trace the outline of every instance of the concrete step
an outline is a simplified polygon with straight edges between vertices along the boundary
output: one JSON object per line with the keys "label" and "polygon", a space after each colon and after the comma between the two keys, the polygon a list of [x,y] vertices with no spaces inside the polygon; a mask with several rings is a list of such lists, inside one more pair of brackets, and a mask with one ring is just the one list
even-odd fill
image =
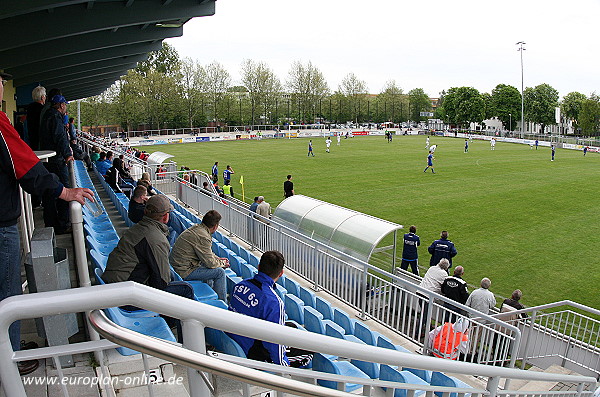
{"label": "concrete step", "polygon": [[[510,388],[514,390],[527,391],[534,391],[547,390],[549,391],[556,387],[559,382],[557,381],[515,381],[510,384]],[[575,374],[573,371],[557,365],[553,365],[548,368],[544,370],[536,367],[533,367],[528,370],[533,371],[549,373],[562,374],[568,375],[571,374]]]}

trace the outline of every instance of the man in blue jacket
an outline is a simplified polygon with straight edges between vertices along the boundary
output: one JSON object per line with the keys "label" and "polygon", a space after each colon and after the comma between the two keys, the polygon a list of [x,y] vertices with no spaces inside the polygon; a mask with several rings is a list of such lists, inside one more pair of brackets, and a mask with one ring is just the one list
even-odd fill
{"label": "man in blue jacket", "polygon": [[[262,256],[259,263],[258,272],[252,279],[243,280],[234,287],[230,301],[229,310],[282,325],[285,325],[285,311],[284,304],[274,290],[278,287],[275,283],[282,275],[285,261],[283,255],[277,251],[266,251]],[[270,362],[284,366],[301,367],[305,366],[312,360],[312,353],[295,349],[288,355],[286,351],[286,346],[254,339],[234,334],[228,334],[241,346],[248,358],[260,361]]]}
{"label": "man in blue jacket", "polygon": [[409,229],[409,233],[405,234],[403,239],[404,243],[402,256],[401,269],[407,270],[409,265],[411,266],[411,270],[413,274],[419,275],[418,266],[418,253],[417,248],[420,244],[420,239],[418,235],[416,235],[416,226],[412,225]]}
{"label": "man in blue jacket", "polygon": [[457,255],[457,251],[454,245],[455,244],[448,239],[448,231],[442,231],[440,239],[434,241],[428,248],[428,252],[432,255],[430,261],[430,266],[436,266],[442,258],[446,258],[449,262],[451,268],[452,264],[452,258]]}

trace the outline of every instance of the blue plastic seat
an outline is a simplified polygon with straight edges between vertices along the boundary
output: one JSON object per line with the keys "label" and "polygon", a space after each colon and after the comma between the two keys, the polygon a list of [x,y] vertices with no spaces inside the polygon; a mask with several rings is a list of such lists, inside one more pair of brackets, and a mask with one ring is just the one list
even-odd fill
{"label": "blue plastic seat", "polygon": [[97,269],[101,269],[103,272],[105,269],[107,264],[108,256],[103,255],[94,249],[90,249],[90,256],[94,265]]}
{"label": "blue plastic seat", "polygon": [[387,337],[381,336],[380,335],[377,342],[377,346],[389,349],[407,353],[414,353],[400,345],[396,345],[391,342]]}
{"label": "blue plastic seat", "polygon": [[241,276],[244,280],[245,279],[253,278],[254,276],[258,271],[253,267],[245,263],[244,263],[240,265],[241,269]]}
{"label": "blue plastic seat", "polygon": [[258,268],[260,260],[256,255],[252,254],[250,254],[248,263],[253,266],[257,268]]}
{"label": "blue plastic seat", "polygon": [[215,300],[209,300],[202,303],[204,303],[208,305],[228,310],[228,304],[223,301],[219,299]]}
{"label": "blue plastic seat", "polygon": [[297,282],[293,280],[286,276],[285,281],[285,286],[289,293],[299,297],[300,291],[300,286]]}
{"label": "blue plastic seat", "polygon": [[[196,299],[197,300],[202,302],[212,300],[217,300],[218,296],[216,292],[207,284],[202,281],[198,280],[184,280],[192,286]],[[174,281],[184,281],[177,272],[175,272],[171,267],[171,276]]]}
{"label": "blue plastic seat", "polygon": [[[313,371],[317,371],[327,373],[360,378],[369,379],[369,376],[348,361],[336,361],[332,360],[320,353],[315,353],[312,363],[313,367]],[[319,385],[333,389],[338,389],[338,382],[323,380],[317,380]],[[345,383],[342,389],[347,392],[351,392],[362,387],[363,386],[360,384]]]}
{"label": "blue plastic seat", "polygon": [[318,333],[324,335],[326,334],[326,324],[333,328],[336,328],[340,333],[344,333],[344,329],[330,320],[324,320],[319,312],[315,309],[309,306],[304,305],[304,326],[307,331]]}
{"label": "blue plastic seat", "polygon": [[249,262],[249,258],[251,254],[248,251],[248,250],[242,247],[240,247],[239,254],[246,262]]}
{"label": "blue plastic seat", "polygon": [[[380,380],[420,385],[428,385],[428,383],[423,380],[415,375],[407,371],[399,371],[392,367],[387,365],[381,364],[379,378]],[[406,397],[407,393],[406,389],[396,389],[394,392],[394,397]],[[423,395],[425,392],[422,390],[416,390],[414,395],[415,397]]]}
{"label": "blue plastic seat", "polygon": [[326,335],[334,337],[340,339],[344,339],[353,342],[361,344],[365,344],[364,342],[355,336],[350,334],[344,334],[344,333],[340,331],[340,328],[332,326],[331,323],[326,323],[325,326]]}
{"label": "blue plastic seat", "polygon": [[380,364],[376,363],[353,359],[349,361],[355,366],[366,374],[372,379],[378,379],[380,371]]}
{"label": "blue plastic seat", "polygon": [[315,295],[314,292],[310,291],[310,290],[301,286],[300,287],[300,292],[299,296],[302,301],[304,302],[305,306],[310,306],[314,308],[316,305]]}
{"label": "blue plastic seat", "polygon": [[111,240],[105,243],[98,242],[92,237],[88,235],[86,238],[87,243],[90,250],[93,249],[102,254],[103,255],[108,256],[114,249],[118,245],[118,240]]}
{"label": "blue plastic seat", "polygon": [[318,296],[315,297],[316,301],[316,306],[315,308],[322,314],[324,319],[332,320],[332,322],[334,318],[333,313],[333,309],[330,303],[324,299]]}
{"label": "blue plastic seat", "polygon": [[354,334],[354,329],[356,320],[350,318],[348,314],[342,310],[337,308],[333,308],[334,314],[334,322],[339,325],[343,328],[346,334]]}
{"label": "blue plastic seat", "polygon": [[359,321],[356,321],[354,329],[354,335],[368,344],[372,346],[377,346],[377,342],[379,338],[380,334],[377,332],[370,330],[366,325]]}
{"label": "blue plastic seat", "polygon": [[284,299],[285,307],[285,311],[289,318],[300,324],[304,324],[304,305],[302,301],[297,297],[291,294],[287,294]]}
{"label": "blue plastic seat", "polygon": [[228,276],[226,276],[227,282],[227,291],[229,295],[231,295],[233,291],[234,286],[238,284],[239,282],[243,281],[243,278],[235,276],[234,277]]}
{"label": "blue plastic seat", "polygon": [[229,355],[246,358],[246,355],[240,345],[232,339],[224,332],[220,330],[210,328],[206,328],[205,331],[206,342],[213,346],[218,351]]}
{"label": "blue plastic seat", "polygon": [[[433,386],[459,387],[462,388],[472,388],[471,386],[465,383],[458,379],[444,374],[439,372],[432,372],[430,384]],[[450,393],[450,397],[457,397],[459,393],[453,392],[455,393]],[[442,397],[443,392],[435,392],[436,396]],[[469,397],[471,394],[466,392],[465,397]]]}

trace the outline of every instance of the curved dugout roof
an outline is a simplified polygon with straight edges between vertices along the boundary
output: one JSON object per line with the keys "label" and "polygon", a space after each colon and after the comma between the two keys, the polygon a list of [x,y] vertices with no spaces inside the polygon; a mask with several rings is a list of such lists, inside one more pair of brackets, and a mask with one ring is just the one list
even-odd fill
{"label": "curved dugout roof", "polygon": [[392,233],[402,228],[404,226],[378,218],[302,195],[295,195],[283,200],[275,210],[274,215],[281,222],[317,240],[325,243],[345,253],[368,262],[373,252],[383,238]]}
{"label": "curved dugout roof", "polygon": [[25,0],[2,0],[0,11],[0,70],[13,75],[18,95],[27,96],[25,103],[31,102],[30,91],[40,83],[48,89],[59,87],[68,100],[78,99],[100,94],[130,69],[146,59],[149,52],[160,49],[164,38],[182,36],[183,24],[194,17],[214,15],[215,11],[215,0]]}
{"label": "curved dugout roof", "polygon": [[151,153],[147,160],[147,164],[152,165],[157,165],[165,163],[167,159],[174,157],[175,156],[166,153],[157,151],[158,152],[155,152]]}

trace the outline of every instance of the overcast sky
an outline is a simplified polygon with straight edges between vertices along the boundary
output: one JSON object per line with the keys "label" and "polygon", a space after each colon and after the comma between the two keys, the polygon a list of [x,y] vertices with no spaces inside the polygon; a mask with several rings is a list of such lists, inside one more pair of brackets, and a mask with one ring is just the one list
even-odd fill
{"label": "overcast sky", "polygon": [[193,19],[184,26],[184,36],[166,41],[177,49],[181,57],[190,57],[204,64],[217,60],[231,73],[234,84],[239,82],[240,63],[245,59],[267,62],[284,84],[292,61],[313,62],[324,74],[332,91],[336,90],[343,77],[351,72],[366,82],[370,93],[379,93],[387,80],[393,79],[406,92],[414,88],[423,88],[430,97],[437,97],[440,91],[455,86],[473,86],[481,92],[490,92],[499,82],[521,88],[520,55],[514,43],[525,40],[524,63],[525,88],[547,82],[559,91],[561,97],[574,90],[587,95],[593,92],[600,94],[600,49],[598,43],[600,20],[600,0],[557,1],[545,0],[468,1],[464,0],[397,1],[393,0],[218,0],[214,16]]}

